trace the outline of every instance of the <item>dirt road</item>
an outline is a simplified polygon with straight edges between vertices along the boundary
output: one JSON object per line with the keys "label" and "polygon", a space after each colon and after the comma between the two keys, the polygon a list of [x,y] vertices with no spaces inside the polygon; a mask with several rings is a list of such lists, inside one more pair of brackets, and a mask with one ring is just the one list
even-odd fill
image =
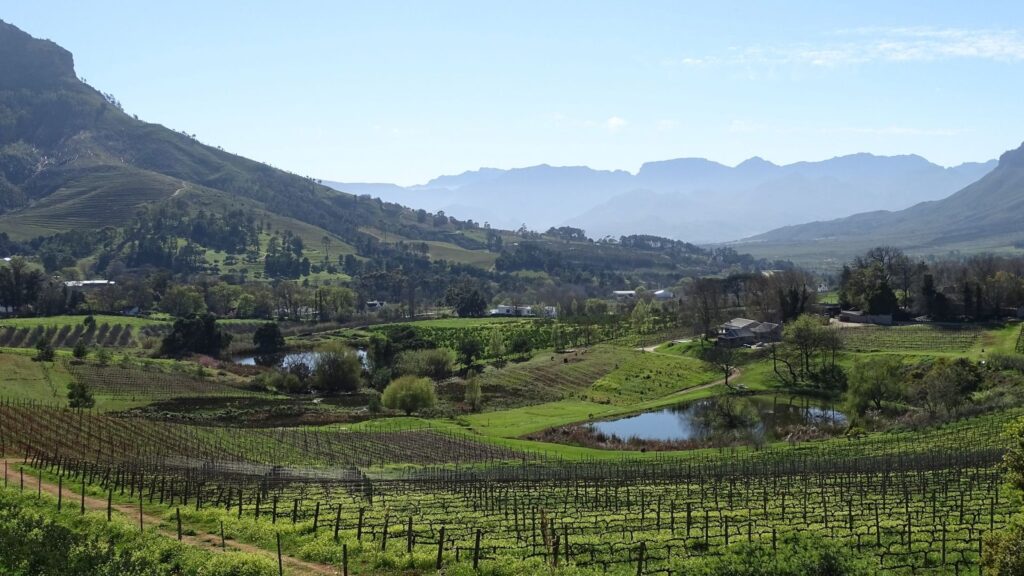
{"label": "dirt road", "polygon": [[[341,573],[340,569],[327,565],[308,562],[289,556],[282,556],[282,562],[285,575],[336,575]],[[195,535],[183,535],[182,543],[217,552],[222,552],[220,534],[199,533]],[[59,485],[43,480],[40,485],[38,478],[26,471],[24,478],[24,489],[26,493],[32,494],[40,491],[56,497],[60,489]],[[276,564],[277,560],[276,553],[235,541],[226,541],[226,548],[269,558]],[[143,526],[148,528],[153,527],[162,535],[173,539],[177,537],[176,529],[160,528],[163,521],[162,517],[143,512],[142,517]],[[0,460],[0,468],[6,463],[6,472],[9,488],[17,489],[20,481],[18,466],[22,461],[8,458]],[[81,493],[73,490],[74,486],[65,483],[63,487],[63,505],[72,509],[78,509],[81,504]],[[114,503],[111,509],[138,525],[140,516],[138,506]],[[90,511],[107,511],[107,500],[86,496],[85,501],[85,508]]]}

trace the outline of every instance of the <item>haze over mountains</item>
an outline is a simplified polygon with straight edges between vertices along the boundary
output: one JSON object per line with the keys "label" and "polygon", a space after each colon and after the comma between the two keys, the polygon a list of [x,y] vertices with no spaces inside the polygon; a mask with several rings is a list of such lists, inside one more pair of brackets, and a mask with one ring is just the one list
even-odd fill
{"label": "haze over mountains", "polygon": [[735,243],[737,250],[762,255],[783,253],[798,260],[825,255],[841,258],[878,245],[894,245],[916,254],[940,254],[952,251],[972,252],[997,251],[1024,247],[1024,146],[1004,153],[993,170],[976,182],[944,199],[920,203],[901,211],[873,211],[842,218],[785,227]]}
{"label": "haze over mountains", "polygon": [[358,194],[368,194],[401,204],[475,220],[506,228],[528,227],[539,230],[565,225],[583,228],[592,238],[642,233],[706,243],[736,240],[788,225],[843,216],[870,210],[898,210],[921,202],[941,199],[978,180],[992,169],[997,162],[965,163],[948,169],[915,155],[885,157],[868,154],[855,154],[822,161],[777,165],[756,156],[734,167],[695,157],[644,163],[637,173],[596,170],[586,167],[555,167],[544,165],[506,170],[487,168],[434,179],[424,185],[404,187],[398,185],[326,182],[336,189]]}

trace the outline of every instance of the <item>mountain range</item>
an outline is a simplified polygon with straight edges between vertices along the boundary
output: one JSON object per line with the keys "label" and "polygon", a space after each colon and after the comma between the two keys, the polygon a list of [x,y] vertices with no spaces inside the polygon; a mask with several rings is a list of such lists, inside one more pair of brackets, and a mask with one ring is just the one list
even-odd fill
{"label": "mountain range", "polygon": [[777,165],[756,156],[732,167],[698,157],[644,163],[637,173],[597,170],[586,167],[556,167],[543,165],[506,170],[487,168],[436,178],[422,185],[406,187],[388,184],[326,182],[335,189],[358,194],[367,194],[412,207],[438,211],[507,228],[523,226],[540,230],[565,225],[584,229],[591,238],[643,233],[702,243],[716,243],[747,237],[788,225],[843,216],[869,210],[898,210],[924,201],[942,199],[984,176],[995,166],[995,160],[946,168],[932,163],[917,155],[891,156],[856,154],[819,161]]}
{"label": "mountain range", "polygon": [[976,182],[941,200],[922,202],[906,209],[895,211],[870,211],[842,218],[785,227],[732,243],[737,249],[759,255],[782,254],[803,261],[832,257],[839,260],[876,245],[893,245],[918,254],[997,252],[1024,247],[1024,145],[1001,155],[995,168]]}

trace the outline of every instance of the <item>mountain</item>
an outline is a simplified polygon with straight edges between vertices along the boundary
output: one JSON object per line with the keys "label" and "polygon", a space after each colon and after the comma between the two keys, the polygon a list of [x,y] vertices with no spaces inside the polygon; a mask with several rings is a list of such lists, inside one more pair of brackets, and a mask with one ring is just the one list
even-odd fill
{"label": "mountain", "polygon": [[855,154],[817,162],[802,162],[779,166],[756,156],[732,167],[701,158],[685,158],[645,163],[635,175],[622,171],[603,171],[582,167],[554,167],[545,165],[509,170],[489,168],[436,178],[423,185],[406,187],[328,182],[335,189],[358,193],[366,193],[414,207],[451,214],[513,229],[524,223],[533,230],[565,225],[585,229],[590,236],[599,237],[644,233],[697,242],[720,242],[771,230],[782,226],[876,209],[893,210],[944,197],[979,179],[995,166],[995,161],[963,164],[946,169],[915,155],[885,157],[868,154]]}
{"label": "mountain", "polygon": [[[451,288],[477,287],[483,294],[551,302],[608,295],[608,291],[640,285],[669,286],[688,276],[777,267],[781,264],[759,261],[728,248],[702,248],[693,244],[645,235],[600,243],[567,229],[546,234],[504,230],[383,201],[368,195],[421,195],[430,191],[375,184],[346,185],[351,194],[202,143],[192,136],[126,114],[114,96],[100,92],[77,78],[72,54],[52,42],[35,38],[0,20],[0,252],[25,256],[51,273],[100,275],[120,281],[161,269],[191,282],[192,275],[219,276],[231,282],[291,279],[313,284],[345,282],[365,300],[436,303],[445,301]],[[596,192],[610,198],[633,178],[629,173],[543,166],[511,171],[485,169],[432,181],[429,190],[445,190],[466,199],[489,193],[488,207],[518,225],[533,218],[533,207],[562,192],[581,197]]]}
{"label": "mountain", "polygon": [[333,190],[314,181],[204,144],[186,134],[125,114],[116,98],[88,86],[76,76],[72,54],[51,41],[38,39],[0,20],[0,231],[18,241],[72,231],[89,231],[129,225],[141,211],[173,206],[176,214],[221,214],[241,210],[247,219],[267,224],[264,230],[289,231],[303,239],[307,252],[316,252],[326,236],[335,254],[356,253],[379,239],[382,228],[390,238],[429,242],[427,250],[439,249],[449,256],[460,253],[460,246],[481,250],[480,240],[465,239],[457,222],[424,222],[414,210]]}
{"label": "mountain", "polygon": [[1024,163],[1024,146],[1001,155],[996,167],[980,179],[942,200],[923,202],[899,211],[875,211],[862,213],[843,218],[785,227],[732,243],[735,248],[763,255],[785,253],[803,259],[848,256],[878,245],[893,245],[914,253],[940,254],[951,251],[978,252],[1024,248]]}

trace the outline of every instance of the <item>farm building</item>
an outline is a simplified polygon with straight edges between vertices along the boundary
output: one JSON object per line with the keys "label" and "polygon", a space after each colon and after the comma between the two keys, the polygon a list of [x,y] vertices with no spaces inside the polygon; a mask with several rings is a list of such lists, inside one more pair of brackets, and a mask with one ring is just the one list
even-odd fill
{"label": "farm building", "polygon": [[742,318],[735,318],[719,326],[717,342],[722,345],[733,347],[755,344],[761,342],[775,342],[780,340],[782,335],[782,327],[778,324],[767,322],[759,322],[754,320]]}

